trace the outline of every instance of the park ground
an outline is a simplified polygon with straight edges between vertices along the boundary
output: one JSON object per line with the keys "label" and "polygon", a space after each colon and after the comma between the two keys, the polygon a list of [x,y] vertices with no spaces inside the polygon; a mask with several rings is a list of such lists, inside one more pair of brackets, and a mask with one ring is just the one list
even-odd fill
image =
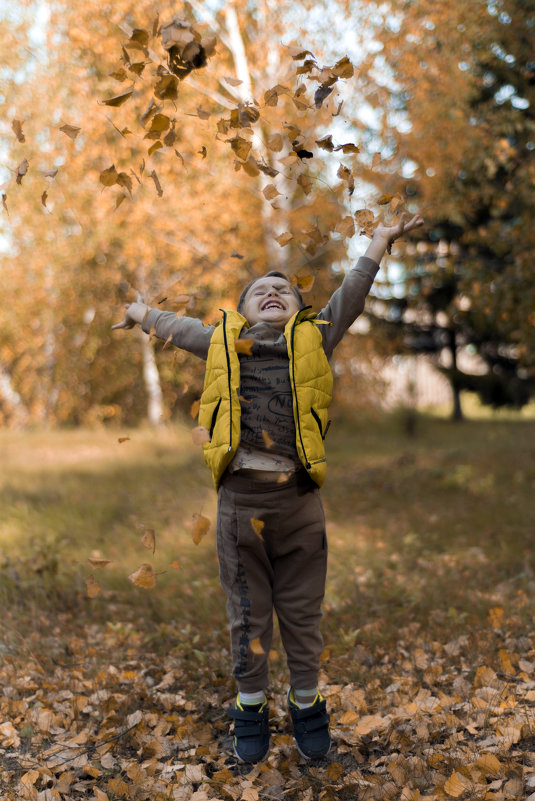
{"label": "park ground", "polygon": [[[412,437],[403,415],[336,420],[329,435],[329,474],[323,493],[327,516],[330,564],[323,627],[325,642],[320,685],[330,707],[334,747],[326,759],[308,764],[295,751],[285,707],[286,673],[283,653],[277,635],[270,654],[272,747],[268,760],[257,767],[236,764],[225,709],[233,698],[223,597],[218,584],[215,550],[215,498],[202,457],[182,423],[161,430],[0,431],[0,799],[51,799],[219,801],[370,799],[410,801],[441,799],[535,799],[535,678],[534,573],[535,419],[492,415],[458,424],[426,416],[418,417]],[[148,590],[131,581],[144,574],[156,585]],[[200,539],[197,514],[210,521],[208,532]]]}

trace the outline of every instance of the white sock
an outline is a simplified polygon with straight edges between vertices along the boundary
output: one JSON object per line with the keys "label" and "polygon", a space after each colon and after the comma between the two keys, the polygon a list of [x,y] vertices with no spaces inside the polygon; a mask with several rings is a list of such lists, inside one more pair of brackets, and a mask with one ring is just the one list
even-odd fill
{"label": "white sock", "polygon": [[318,692],[318,687],[311,689],[298,690],[294,688],[293,693],[294,701],[302,708],[306,708],[312,706]]}
{"label": "white sock", "polygon": [[238,697],[240,704],[244,705],[256,705],[264,703],[266,697],[264,691],[260,691],[252,693],[245,693],[241,691],[238,693]]}

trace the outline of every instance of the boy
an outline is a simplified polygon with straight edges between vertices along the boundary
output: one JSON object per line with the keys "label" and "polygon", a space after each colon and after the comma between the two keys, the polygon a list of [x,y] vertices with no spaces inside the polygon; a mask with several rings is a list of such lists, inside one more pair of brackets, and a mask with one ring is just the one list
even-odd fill
{"label": "boy", "polygon": [[[323,442],[328,428],[327,412],[333,384],[328,359],[347,329],[361,312],[381,259],[394,240],[424,223],[418,214],[407,223],[403,214],[395,227],[377,226],[367,251],[318,315],[311,314],[296,289],[282,273],[271,272],[250,282],[241,295],[236,312],[224,310],[222,325],[206,326],[199,320],[151,308],[140,302],[127,305],[124,320],[113,328],[131,328],[138,322],[146,333],[153,329],[158,337],[208,360],[198,423],[207,429],[211,440],[202,447],[218,493],[217,544],[221,583],[226,595],[230,626],[233,673],[238,683],[238,695],[230,714],[234,719],[234,751],[241,762],[254,763],[264,759],[269,750],[268,673],[267,655],[271,645],[273,608],[277,614],[290,674],[288,701],[297,747],[304,757],[315,760],[326,755],[330,748],[329,717],[317,685],[322,641],[319,627],[325,584],[327,556],[324,513],[318,490],[325,478],[326,462]],[[236,348],[237,339],[250,340]]]}

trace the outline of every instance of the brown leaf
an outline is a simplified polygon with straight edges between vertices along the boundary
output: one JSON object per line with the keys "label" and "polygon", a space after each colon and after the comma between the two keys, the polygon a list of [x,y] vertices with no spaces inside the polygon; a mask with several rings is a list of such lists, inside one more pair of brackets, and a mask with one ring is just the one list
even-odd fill
{"label": "brown leaf", "polygon": [[202,157],[204,160],[207,156],[207,150],[206,146],[202,146],[200,150],[198,152]]}
{"label": "brown leaf", "polygon": [[200,105],[197,109],[197,116],[201,119],[208,119],[211,115],[212,112],[203,108]]}
{"label": "brown leaf", "polygon": [[262,646],[259,638],[256,638],[249,642],[249,647],[252,652],[257,655],[261,655],[265,653],[265,652]]}
{"label": "brown leaf", "polygon": [[317,145],[322,149],[326,150],[329,152],[333,152],[335,148],[332,139],[332,135],[326,135],[315,141]]}
{"label": "brown leaf", "polygon": [[278,133],[274,133],[268,137],[266,141],[266,145],[269,150],[273,152],[279,152],[282,150],[284,142],[282,135]]}
{"label": "brown leaf", "polygon": [[316,90],[314,96],[314,104],[317,109],[320,109],[325,99],[332,93],[333,89],[332,87],[323,86],[319,86]]}
{"label": "brown leaf", "polygon": [[203,426],[197,426],[191,430],[191,434],[192,440],[195,445],[201,445],[211,441],[210,434],[207,428]]}
{"label": "brown leaf", "polygon": [[453,771],[450,777],[444,784],[444,789],[449,796],[456,798],[458,798],[471,788],[471,781],[457,771]]}
{"label": "brown leaf", "polygon": [[86,593],[89,598],[95,598],[99,595],[100,591],[100,586],[92,574],[85,579]]}
{"label": "brown leaf", "polygon": [[64,124],[58,129],[64,133],[70,138],[74,141],[77,137],[81,130],[80,127],[68,124]]}
{"label": "brown leaf", "polygon": [[192,536],[194,544],[198,545],[204,537],[208,533],[210,526],[210,520],[202,515],[197,513],[192,516],[193,525],[192,528]]}
{"label": "brown leaf", "polygon": [[288,50],[289,54],[293,60],[301,60],[305,58],[309,55],[314,58],[313,54],[310,51],[297,46],[288,46]]}
{"label": "brown leaf", "polygon": [[109,187],[117,183],[118,178],[118,174],[114,164],[100,173],[99,180],[104,186]]}
{"label": "brown leaf", "polygon": [[155,552],[156,541],[155,536],[155,531],[152,529],[146,529],[141,539],[141,542],[144,547],[152,551],[154,555]]}
{"label": "brown leaf", "polygon": [[372,169],[374,169],[380,162],[382,157],[380,152],[375,152],[372,159]]}
{"label": "brown leaf", "polygon": [[301,276],[296,276],[295,281],[297,287],[301,293],[305,293],[309,292],[313,288],[315,280],[315,275],[299,275]]}
{"label": "brown leaf", "polygon": [[331,762],[327,767],[325,771],[325,777],[331,781],[336,781],[342,777],[345,773],[345,769],[340,762]]}
{"label": "brown leaf", "polygon": [[7,195],[4,193],[2,193],[2,205],[4,209],[8,215],[9,217],[9,211],[7,205]]}
{"label": "brown leaf", "polygon": [[58,169],[59,168],[53,168],[53,169],[42,171],[43,176],[46,178],[53,178],[57,175]]}
{"label": "brown leaf", "polygon": [[229,84],[232,86],[237,86],[242,85],[243,81],[234,77],[230,76],[224,76],[223,80],[224,80]]}
{"label": "brown leaf", "polygon": [[302,188],[305,195],[309,195],[312,190],[312,181],[307,173],[302,173],[297,177],[297,182]]}
{"label": "brown leaf", "polygon": [[250,338],[242,338],[235,340],[235,352],[243,355],[252,356],[252,351],[251,349],[254,343],[254,339]]}
{"label": "brown leaf", "polygon": [[162,100],[168,99],[175,100],[178,95],[178,79],[173,75],[168,74],[161,77],[154,87],[154,94],[157,99]]}
{"label": "brown leaf", "polygon": [[370,210],[366,209],[357,210],[357,211],[353,214],[358,225],[362,227],[374,222],[374,213]]}
{"label": "brown leaf", "polygon": [[119,94],[108,99],[103,101],[103,104],[114,107],[118,107],[125,103],[132,95],[134,90],[134,85],[127,90]]}
{"label": "brown leaf", "polygon": [[131,438],[127,436],[125,437],[119,437],[118,439],[118,443],[121,444],[126,441],[129,441],[130,439]]}
{"label": "brown leaf", "polygon": [[248,159],[246,162],[239,162],[241,167],[246,173],[252,177],[258,176],[260,171],[256,161],[251,155]]}
{"label": "brown leaf", "polygon": [[275,237],[275,239],[281,247],[285,246],[293,239],[293,235],[291,233],[287,232]]}
{"label": "brown leaf", "polygon": [[109,564],[111,564],[111,560],[101,558],[97,558],[93,557],[87,559],[90,565],[96,569],[101,569],[105,567]]}
{"label": "brown leaf", "polygon": [[22,122],[15,118],[12,122],[12,128],[17,138],[20,143],[26,142],[24,134],[22,130]]}
{"label": "brown leaf", "polygon": [[262,531],[265,525],[263,521],[252,517],[251,516],[250,521],[253,529],[256,535],[263,541]]}
{"label": "brown leaf", "polygon": [[267,184],[262,191],[264,195],[267,200],[271,200],[281,194],[277,188],[272,184]]}
{"label": "brown leaf", "polygon": [[179,569],[181,566],[179,561],[177,560],[172,561],[169,566],[170,567],[173,569]]}
{"label": "brown leaf", "polygon": [[150,176],[154,182],[157,193],[159,197],[163,197],[163,190],[161,186],[160,182],[155,170],[151,171]]}
{"label": "brown leaf", "polygon": [[350,214],[341,220],[336,226],[335,231],[345,237],[352,237],[355,232],[355,226],[353,217]]}
{"label": "brown leaf", "polygon": [[148,149],[148,154],[149,156],[159,149],[163,148],[163,146],[162,142],[158,140]]}
{"label": "brown leaf", "polygon": [[354,69],[352,64],[348,57],[346,56],[337,61],[331,69],[332,72],[336,77],[346,79],[352,77],[354,73]]}
{"label": "brown leaf", "polygon": [[339,146],[335,150],[340,150],[341,149],[344,154],[353,153],[358,154],[360,151],[359,147],[353,143],[346,143]]}
{"label": "brown leaf", "polygon": [[156,583],[156,575],[152,567],[149,563],[142,563],[139,568],[128,576],[128,579],[136,586],[138,586],[144,589],[153,589]]}
{"label": "brown leaf", "polygon": [[233,138],[225,141],[230,142],[232,150],[237,156],[237,157],[243,161],[246,161],[249,156],[252,147],[252,143],[242,137],[237,136]]}
{"label": "brown leaf", "polygon": [[16,173],[16,183],[20,185],[22,183],[22,179],[27,172],[29,167],[29,163],[26,158],[17,166]]}
{"label": "brown leaf", "polygon": [[41,197],[41,201],[42,205],[46,208],[46,201],[48,196],[48,192],[46,190],[42,193]]}
{"label": "brown leaf", "polygon": [[199,412],[200,406],[200,400],[198,399],[191,404],[189,412],[191,417],[194,419],[197,418]]}

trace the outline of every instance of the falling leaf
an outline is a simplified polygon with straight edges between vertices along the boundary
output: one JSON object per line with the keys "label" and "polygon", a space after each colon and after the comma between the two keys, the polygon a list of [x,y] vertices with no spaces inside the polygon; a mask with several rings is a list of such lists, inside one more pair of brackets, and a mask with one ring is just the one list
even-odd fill
{"label": "falling leaf", "polygon": [[86,593],[89,598],[95,598],[99,595],[100,591],[100,586],[92,574],[85,579]]}
{"label": "falling leaf", "polygon": [[128,69],[132,72],[139,76],[141,75],[145,67],[147,62],[136,62],[129,65]]}
{"label": "falling leaf", "polygon": [[191,417],[194,419],[197,418],[199,412],[200,406],[200,400],[198,399],[191,404],[189,412]]}
{"label": "falling leaf", "polygon": [[46,201],[48,196],[48,192],[46,190],[42,193],[41,197],[41,201],[42,205],[46,208]]}
{"label": "falling leaf", "polygon": [[380,162],[382,157],[380,152],[375,152],[372,159],[372,169],[376,167]]}
{"label": "falling leaf", "polygon": [[17,138],[20,143],[24,143],[26,140],[24,134],[22,130],[22,122],[15,118],[12,122],[12,128]]}
{"label": "falling leaf", "polygon": [[241,167],[246,173],[252,177],[258,176],[260,171],[255,159],[251,155],[246,162],[239,162]]}
{"label": "falling leaf", "polygon": [[58,168],[53,168],[53,169],[42,171],[43,176],[46,178],[55,178],[58,172]]}
{"label": "falling leaf", "polygon": [[354,190],[354,179],[351,170],[341,163],[337,172],[337,176],[346,182],[349,194],[351,195]]}
{"label": "falling leaf", "polygon": [[353,143],[346,143],[339,146],[335,150],[340,150],[345,154],[353,153],[358,154],[360,151],[359,147]]}
{"label": "falling leaf", "polygon": [[337,61],[331,69],[331,71],[336,77],[344,79],[351,78],[354,73],[354,69],[352,64],[348,57],[346,56]]}
{"label": "falling leaf", "polygon": [[126,441],[129,441],[130,439],[130,437],[126,436],[124,437],[119,437],[118,439],[118,443],[121,444]]}
{"label": "falling leaf", "polygon": [[262,531],[265,525],[263,521],[252,517],[251,516],[250,521],[253,529],[256,535],[263,541]]}
{"label": "falling leaf", "polygon": [[264,195],[267,200],[271,200],[281,194],[277,188],[272,184],[267,184],[262,191]]}
{"label": "falling leaf", "polygon": [[383,194],[377,201],[378,206],[379,205],[388,205],[392,200],[394,196],[393,194]]}
{"label": "falling leaf", "polygon": [[390,210],[391,212],[395,212],[399,207],[401,205],[404,203],[404,199],[402,195],[400,193],[396,193],[398,194],[395,194],[390,205]]}
{"label": "falling leaf", "polygon": [[334,146],[332,139],[332,135],[326,135],[315,141],[317,145],[322,149],[326,150],[329,152],[333,152]]}
{"label": "falling leaf", "polygon": [[293,60],[301,60],[305,58],[309,55],[314,58],[313,54],[310,51],[297,46],[293,46],[289,45],[288,50],[289,54]]}
{"label": "falling leaf", "polygon": [[247,140],[242,137],[237,136],[233,138],[225,141],[230,142],[232,150],[237,156],[237,157],[243,161],[246,161],[249,156],[251,150],[252,144]]}
{"label": "falling leaf", "polygon": [[275,178],[280,172],[269,165],[257,161],[256,163],[259,170],[264,174],[270,177]]}
{"label": "falling leaf", "polygon": [[109,187],[117,183],[118,175],[114,164],[100,173],[99,180],[104,186]]}
{"label": "falling leaf", "polygon": [[306,173],[302,173],[298,176],[297,181],[298,185],[300,185],[305,195],[309,195],[312,190],[312,181],[310,177]]}
{"label": "falling leaf", "polygon": [[243,81],[234,77],[230,76],[224,76],[223,80],[224,80],[232,86],[237,86],[242,85]]}
{"label": "falling leaf", "polygon": [[270,436],[267,431],[263,430],[262,431],[262,436],[266,449],[271,449],[275,444],[275,443]]}
{"label": "falling leaf", "polygon": [[243,255],[234,250],[231,254],[231,258],[243,259],[244,257]]}
{"label": "falling leaf", "polygon": [[269,150],[273,152],[279,152],[282,150],[284,141],[282,135],[278,133],[276,133],[269,136],[266,141],[266,145]]}
{"label": "falling leaf", "polygon": [[261,655],[265,653],[260,641],[260,638],[256,638],[249,642],[249,647],[252,652],[257,655]]}
{"label": "falling leaf", "polygon": [[144,589],[153,589],[156,583],[156,575],[152,567],[149,563],[142,563],[139,568],[128,576],[131,583]]}
{"label": "falling leaf", "polygon": [[204,160],[207,156],[207,150],[206,146],[202,146],[200,150],[198,152],[202,157]]}
{"label": "falling leaf", "polygon": [[80,127],[68,124],[64,124],[58,129],[64,133],[70,138],[74,141],[77,137],[81,130]]}
{"label": "falling leaf", "polygon": [[7,205],[7,195],[4,193],[2,193],[2,205],[4,209],[8,215],[9,217],[9,211]]}
{"label": "falling leaf", "polygon": [[374,222],[374,213],[370,210],[366,209],[362,209],[357,211],[353,214],[357,223],[360,227],[363,227]]}
{"label": "falling leaf", "polygon": [[154,115],[151,121],[151,125],[149,130],[145,137],[146,138],[158,138],[162,132],[167,130],[170,126],[171,122],[170,118],[166,114],[158,113]]}
{"label": "falling leaf", "polygon": [[293,239],[293,235],[291,233],[287,232],[275,237],[275,239],[281,247],[285,246]]}
{"label": "falling leaf", "polygon": [[198,545],[207,533],[210,527],[210,520],[202,515],[197,513],[192,516],[193,525],[192,528],[192,538],[195,545]]}
{"label": "falling leaf", "polygon": [[155,552],[156,541],[155,536],[155,531],[152,529],[146,529],[141,539],[141,542],[144,547],[152,551],[154,555]]}
{"label": "falling leaf", "polygon": [[160,182],[155,170],[151,171],[150,176],[154,182],[157,193],[159,197],[163,197],[163,190],[161,186]]}
{"label": "falling leaf", "polygon": [[103,101],[103,104],[114,107],[118,107],[125,103],[132,95],[134,90],[134,86],[125,91],[119,94],[108,99]]}
{"label": "falling leaf", "polygon": [[343,218],[335,227],[335,231],[340,234],[344,237],[352,237],[355,232],[355,226],[353,217],[349,215]]}
{"label": "falling leaf", "polygon": [[26,158],[17,166],[16,173],[16,183],[20,185],[24,176],[28,172],[29,164],[28,160]]}
{"label": "falling leaf", "polygon": [[314,104],[317,109],[320,109],[325,99],[332,93],[333,89],[332,87],[323,86],[319,86],[316,90],[314,94]]}
{"label": "falling leaf", "polygon": [[212,112],[203,108],[200,105],[197,109],[197,115],[199,118],[204,120],[209,118],[210,117]]}
{"label": "falling leaf", "polygon": [[179,561],[177,560],[175,560],[169,564],[169,567],[173,569],[180,569],[181,566]]}
{"label": "falling leaf", "polygon": [[96,569],[101,569],[105,567],[110,564],[111,564],[111,560],[100,558],[92,557],[94,558],[88,558],[87,560],[92,567]]}
{"label": "falling leaf", "polygon": [[315,275],[301,275],[296,277],[295,282],[298,288],[301,293],[305,293],[309,292],[313,288],[315,280]]}
{"label": "falling leaf", "polygon": [[148,153],[149,156],[159,149],[163,148],[163,146],[162,142],[158,141],[157,141],[149,148]]}
{"label": "falling leaf", "polygon": [[341,100],[338,104],[336,112],[332,114],[332,117],[336,117],[340,115],[344,102],[344,100]]}
{"label": "falling leaf", "polygon": [[235,352],[243,355],[252,356],[252,351],[251,349],[254,344],[254,339],[250,338],[239,339],[235,340]]}
{"label": "falling leaf", "polygon": [[210,433],[206,427],[202,426],[197,426],[191,430],[191,434],[192,440],[195,445],[201,445],[211,441]]}
{"label": "falling leaf", "polygon": [[127,75],[126,70],[122,67],[114,71],[108,73],[109,76],[120,82],[122,82],[127,79]]}

